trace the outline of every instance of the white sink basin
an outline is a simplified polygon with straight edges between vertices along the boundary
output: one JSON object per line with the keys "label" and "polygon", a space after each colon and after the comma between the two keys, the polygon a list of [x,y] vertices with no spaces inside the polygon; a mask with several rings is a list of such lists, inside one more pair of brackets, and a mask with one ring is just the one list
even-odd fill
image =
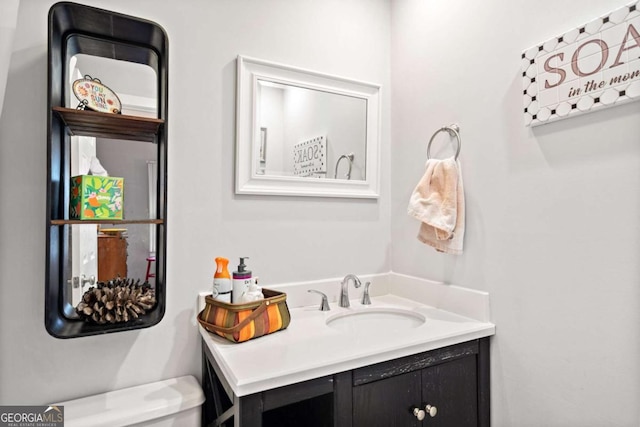
{"label": "white sink basin", "polygon": [[343,332],[359,334],[366,333],[371,333],[392,332],[416,328],[424,324],[427,319],[422,315],[412,311],[394,308],[369,308],[356,311],[340,313],[329,317],[326,321],[327,326]]}

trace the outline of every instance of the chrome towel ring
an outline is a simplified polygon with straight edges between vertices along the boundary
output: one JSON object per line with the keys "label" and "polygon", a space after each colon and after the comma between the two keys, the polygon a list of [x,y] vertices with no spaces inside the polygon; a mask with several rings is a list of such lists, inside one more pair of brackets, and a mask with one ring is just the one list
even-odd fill
{"label": "chrome towel ring", "polygon": [[458,144],[454,159],[457,160],[461,149],[461,144],[460,129],[457,124],[452,124],[448,126],[444,126],[439,129],[434,133],[429,141],[427,149],[427,159],[431,159],[430,153],[430,149],[433,141],[436,135],[441,132],[444,131],[448,132],[452,137],[455,136]]}

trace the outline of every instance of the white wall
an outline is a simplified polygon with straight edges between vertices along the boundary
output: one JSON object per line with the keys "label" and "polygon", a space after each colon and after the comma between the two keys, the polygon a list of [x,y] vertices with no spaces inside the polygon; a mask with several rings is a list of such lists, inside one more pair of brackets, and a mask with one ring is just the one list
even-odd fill
{"label": "white wall", "polygon": [[130,0],[90,1],[86,3],[156,21],[166,29],[170,39],[168,145],[168,231],[167,312],[161,324],[148,329],[61,341],[48,335],[44,327],[46,156],[46,73],[47,13],[54,0],[25,0],[21,1],[4,107],[0,120],[0,271],[0,404],[40,404],[200,371],[199,337],[195,325],[195,293],[211,287],[215,256],[229,256],[234,267],[239,256],[249,256],[248,265],[264,284],[389,271],[390,234],[389,149],[390,133],[389,90],[382,92],[382,184],[380,200],[362,200],[235,196],[233,191],[235,124],[235,57],[240,54],[382,84],[387,89],[390,82],[390,38],[389,3],[384,0],[323,1],[249,0],[200,0],[180,1]]}
{"label": "white wall", "polygon": [[6,0],[0,4],[0,114],[1,114],[4,102],[4,97],[6,86],[6,82],[8,75],[8,66],[12,51],[12,47],[18,12],[19,0]]}
{"label": "white wall", "polygon": [[[627,3],[621,0],[565,1],[542,0],[534,1],[490,0],[480,2],[399,0],[392,2],[392,267],[395,271],[443,281],[490,292],[497,334],[492,341],[492,425],[498,427],[639,426],[640,422],[640,272],[637,261],[640,257],[640,101],[530,129],[523,126],[520,54],[525,49],[585,23]],[[437,127],[454,122],[460,123],[463,144],[461,155],[467,205],[465,252],[459,257],[440,254],[416,241],[418,223],[405,214],[409,195],[423,171],[427,141]]]}

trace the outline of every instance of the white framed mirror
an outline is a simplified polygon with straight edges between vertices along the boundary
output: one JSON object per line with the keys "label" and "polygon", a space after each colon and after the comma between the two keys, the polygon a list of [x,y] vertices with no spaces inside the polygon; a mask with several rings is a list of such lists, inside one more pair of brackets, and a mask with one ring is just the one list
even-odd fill
{"label": "white framed mirror", "polygon": [[244,56],[237,56],[237,72],[236,194],[371,198],[379,197],[380,85],[336,76]]}

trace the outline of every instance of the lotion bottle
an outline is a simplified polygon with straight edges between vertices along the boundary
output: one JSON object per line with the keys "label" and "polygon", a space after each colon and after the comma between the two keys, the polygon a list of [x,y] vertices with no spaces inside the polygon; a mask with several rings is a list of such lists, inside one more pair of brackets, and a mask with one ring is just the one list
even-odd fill
{"label": "lotion bottle", "polygon": [[215,299],[225,302],[231,303],[232,283],[230,275],[227,267],[229,260],[222,257],[215,258],[216,266],[216,271],[214,275],[213,286],[213,295]]}
{"label": "lotion bottle", "polygon": [[238,266],[238,270],[233,272],[233,285],[231,301],[233,304],[241,303],[241,297],[247,290],[252,281],[252,275],[251,271],[247,270],[245,265],[244,260],[249,257],[240,257],[240,263]]}

